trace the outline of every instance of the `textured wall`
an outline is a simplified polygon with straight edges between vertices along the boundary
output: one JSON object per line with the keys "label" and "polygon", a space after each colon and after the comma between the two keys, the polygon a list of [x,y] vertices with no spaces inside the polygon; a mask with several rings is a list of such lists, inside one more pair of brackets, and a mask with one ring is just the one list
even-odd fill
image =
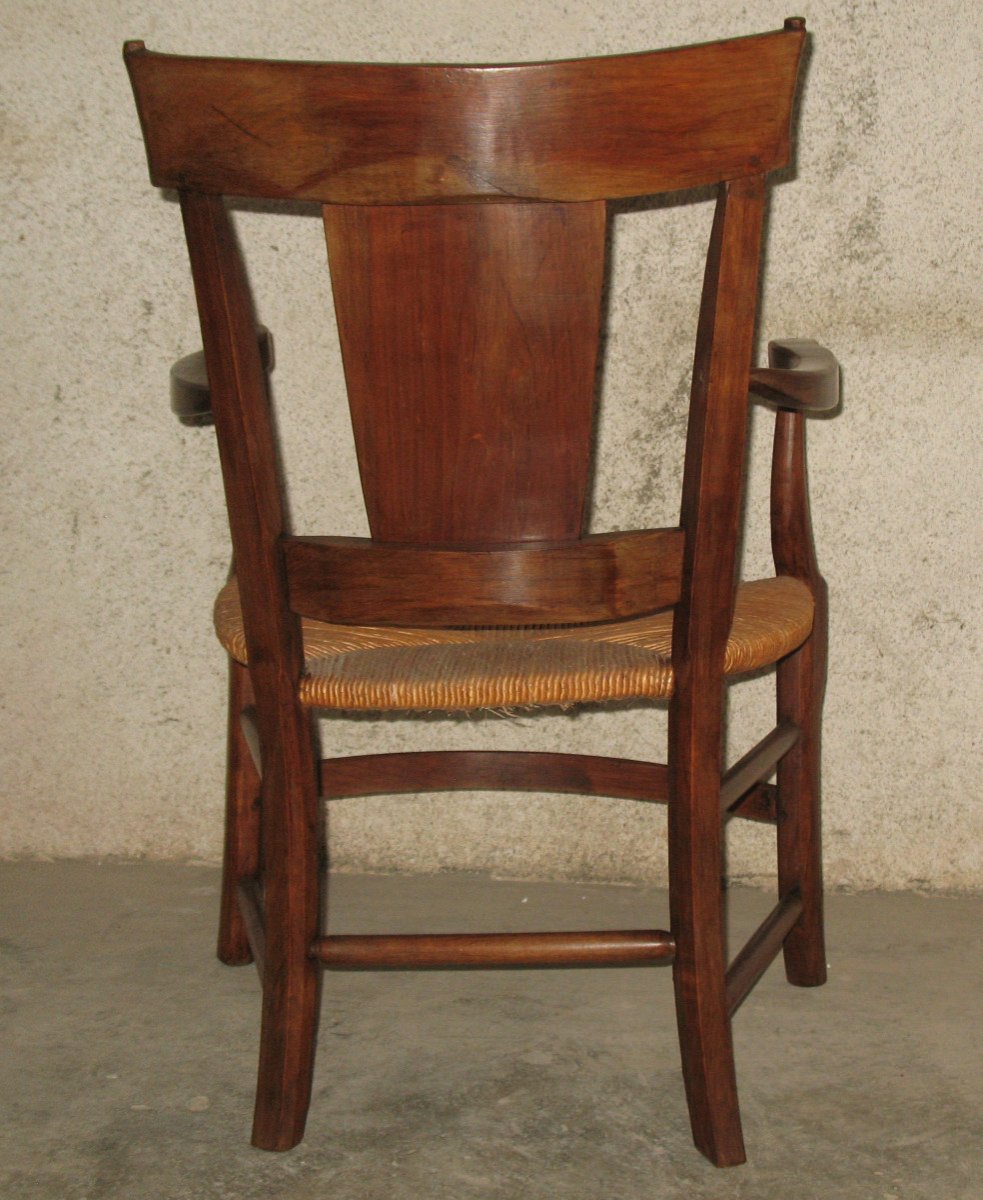
{"label": "textured wall", "polygon": [[[2,27],[4,430],[0,500],[4,530],[0,854],[216,857],[219,848],[224,660],[210,633],[210,601],[227,565],[227,540],[211,432],[182,430],[167,411],[167,366],[198,343],[177,207],[151,190],[119,45],[130,36],[167,51],[324,58],[498,60],[614,52],[773,29],[787,13],[776,2],[539,0],[314,2],[269,3],[46,0],[7,7]],[[831,588],[833,634],[825,757],[827,875],[834,885],[970,889],[983,884],[978,717],[980,434],[980,34],[964,3],[831,0],[804,11],[815,40],[801,106],[797,182],[774,190],[761,336],[817,336],[841,357],[845,390],[842,415],[810,426],[817,540]],[[594,527],[646,525],[675,519],[681,418],[709,205],[619,214]],[[665,817],[624,801],[461,797],[357,801],[331,811],[335,862],[377,868],[489,868],[504,874],[661,879]],[[261,314],[278,336],[277,386],[298,529],[363,533],[318,220],[240,215]],[[653,710],[510,719],[324,721],[326,750],[426,746],[439,736],[456,745],[560,745],[662,757],[665,713]],[[746,569],[766,571],[767,413],[756,414]],[[771,708],[766,680],[733,689],[732,756],[767,727]],[[732,872],[756,880],[771,870],[769,832],[747,827],[731,831]]]}

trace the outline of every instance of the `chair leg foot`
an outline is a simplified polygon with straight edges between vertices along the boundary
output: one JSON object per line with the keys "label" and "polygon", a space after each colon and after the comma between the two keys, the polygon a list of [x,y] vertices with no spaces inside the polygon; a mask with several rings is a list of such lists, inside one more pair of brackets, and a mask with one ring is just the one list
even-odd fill
{"label": "chair leg foot", "polygon": [[746,1161],[738,1099],[730,1024],[724,1007],[722,978],[714,996],[706,986],[694,986],[676,974],[676,1007],[685,1088],[694,1144],[717,1167],[737,1166]]}
{"label": "chair leg foot", "polygon": [[277,979],[267,978],[264,987],[260,1058],[252,1138],[252,1144],[258,1148],[273,1151],[287,1151],[302,1141],[310,1100],[320,996],[320,965],[308,959]]}
{"label": "chair leg foot", "polygon": [[820,739],[822,695],[825,676],[825,630],[824,593],[819,592],[814,632],[801,648],[778,666],[778,719],[793,720],[802,729],[800,740],[779,764],[777,777],[779,814],[778,833],[778,862],[779,892],[784,896],[797,889],[803,902],[803,914],[786,939],[783,948],[786,976],[790,984],[806,987],[823,985],[828,977],[824,931],[820,811]]}
{"label": "chair leg foot", "polygon": [[789,935],[784,947],[785,968],[787,981],[794,986],[806,987],[822,986],[827,981],[827,971],[822,916],[804,925],[807,915],[805,911],[797,926]]}
{"label": "chair leg foot", "polygon": [[242,709],[252,701],[252,691],[247,668],[230,658],[227,746],[226,812],[217,957],[229,966],[252,963],[253,958],[238,902],[237,888],[240,881],[257,873],[258,868],[260,780],[242,731],[240,720]]}

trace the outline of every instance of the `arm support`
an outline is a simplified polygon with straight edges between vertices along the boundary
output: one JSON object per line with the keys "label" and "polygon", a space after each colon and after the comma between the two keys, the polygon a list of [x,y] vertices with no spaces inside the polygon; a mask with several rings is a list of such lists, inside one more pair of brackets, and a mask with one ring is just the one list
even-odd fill
{"label": "arm support", "polygon": [[825,594],[825,585],[819,570],[814,547],[807,478],[805,416],[833,411],[839,403],[839,367],[831,352],[811,339],[784,339],[769,342],[769,368],[752,368],[750,386],[751,396],[777,408],[771,477],[771,526],[773,555],[777,574],[796,577],[809,585],[819,607]]}
{"label": "arm support", "polygon": [[839,402],[839,366],[829,350],[810,339],[784,339],[769,342],[769,368],[752,368],[750,375],[750,391],[752,398],[780,408],[810,414],[825,412],[835,409]]}
{"label": "arm support", "polygon": [[[171,408],[182,424],[190,426],[205,426],[213,423],[209,385],[203,350],[177,360],[170,369],[170,386]],[[274,360],[273,336],[265,326],[257,326],[257,332],[263,369],[268,373],[273,370]]]}

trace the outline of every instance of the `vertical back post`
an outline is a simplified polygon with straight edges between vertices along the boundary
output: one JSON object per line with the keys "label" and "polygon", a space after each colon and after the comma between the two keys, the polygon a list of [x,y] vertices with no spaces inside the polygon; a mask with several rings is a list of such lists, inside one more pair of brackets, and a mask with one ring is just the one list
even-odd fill
{"label": "vertical back post", "polygon": [[300,706],[297,686],[304,662],[299,619],[289,611],[282,542],[285,524],[268,392],[245,273],[226,208],[221,197],[185,192],[181,200],[198,305],[233,541],[263,761],[261,839],[266,948],[264,966],[262,1031],[253,1142],[264,1149],[288,1149],[302,1138],[309,1102],[318,1007],[319,970],[308,951],[319,931],[319,885],[320,814],[317,760],[309,714]]}
{"label": "vertical back post", "polygon": [[707,259],[696,347],[680,521],[685,533],[682,598],[675,611],[672,655],[676,684],[669,715],[669,850],[671,927],[677,943],[674,977],[684,1076],[695,1143],[718,1166],[743,1162],[744,1155],[725,990],[725,946],[721,882],[723,873],[722,826],[719,807],[723,702],[723,657],[733,613],[737,537],[747,428],[747,384],[756,315],[758,266],[765,195],[763,178],[758,175],[721,185]]}

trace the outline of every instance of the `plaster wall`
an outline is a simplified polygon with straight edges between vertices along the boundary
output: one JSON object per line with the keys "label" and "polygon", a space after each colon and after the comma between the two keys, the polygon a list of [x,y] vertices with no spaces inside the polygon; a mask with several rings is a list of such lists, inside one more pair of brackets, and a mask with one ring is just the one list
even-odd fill
{"label": "plaster wall", "polygon": [[[787,12],[774,2],[576,0],[320,3],[48,0],[4,7],[2,32],[3,303],[0,686],[0,855],[217,858],[220,842],[224,660],[210,630],[210,602],[227,569],[227,536],[212,432],[181,429],[167,410],[167,367],[199,343],[177,207],[151,189],[119,46],[129,37],[172,52],[375,60],[507,60],[618,52],[775,29]],[[801,100],[797,178],[773,189],[761,337],[816,336],[843,362],[843,413],[809,427],[817,542],[831,589],[832,639],[824,764],[826,871],[833,886],[974,890],[983,884],[979,735],[980,285],[981,33],[966,3],[834,0],[802,10],[815,39]],[[618,214],[593,528],[645,526],[675,520],[682,417],[709,203]],[[664,815],[624,802],[568,798],[459,796],[337,804],[329,817],[335,864],[366,869],[486,869],[513,876],[664,880]],[[277,334],[276,392],[298,530],[364,534],[319,221],[246,212],[238,216],[262,318]],[[325,720],[326,751],[478,745],[559,747],[661,758],[665,713],[651,710],[445,721]],[[768,416],[757,412],[750,478],[746,573],[767,572]],[[731,758],[770,725],[769,680],[733,688]],[[752,882],[771,876],[771,831],[744,827],[730,833],[731,872]]]}

